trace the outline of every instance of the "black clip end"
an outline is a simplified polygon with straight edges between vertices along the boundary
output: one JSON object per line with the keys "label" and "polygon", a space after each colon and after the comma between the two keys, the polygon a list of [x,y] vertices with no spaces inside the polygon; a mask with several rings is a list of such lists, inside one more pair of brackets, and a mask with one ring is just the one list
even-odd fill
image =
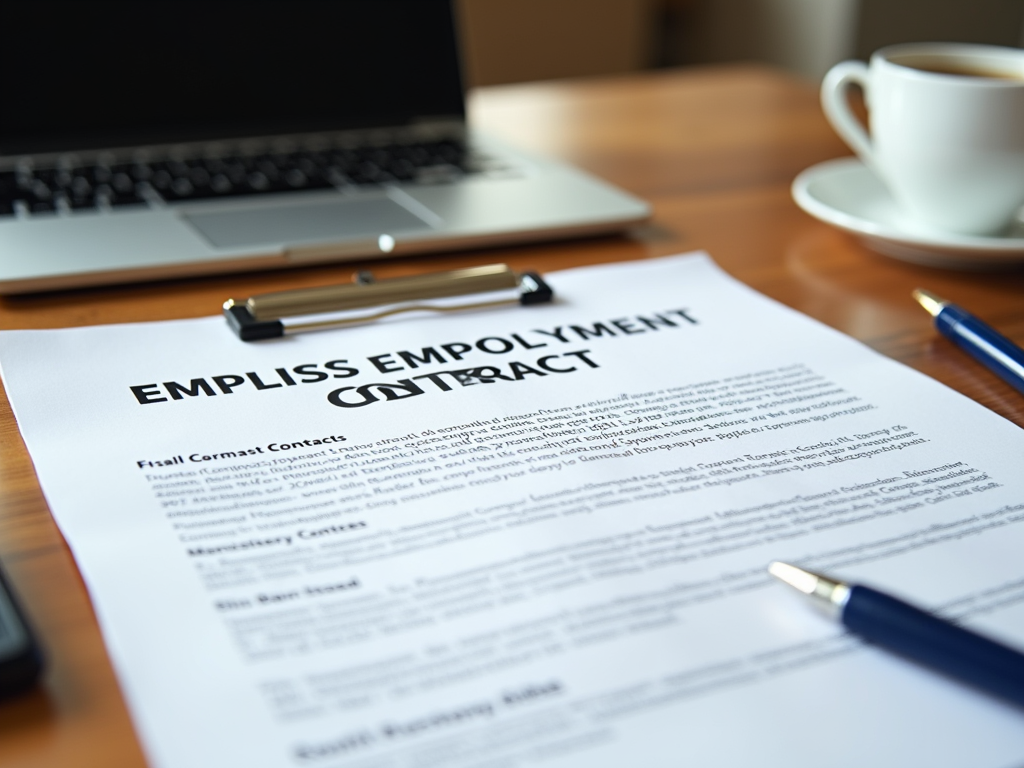
{"label": "black clip end", "polygon": [[530,305],[551,302],[554,296],[553,290],[543,279],[537,272],[524,272],[520,277],[520,303],[525,306]]}
{"label": "black clip end", "polygon": [[284,336],[284,325],[280,320],[260,321],[253,317],[248,308],[243,304],[239,304],[232,300],[228,300],[224,305],[223,311],[229,325],[242,341],[253,341]]}

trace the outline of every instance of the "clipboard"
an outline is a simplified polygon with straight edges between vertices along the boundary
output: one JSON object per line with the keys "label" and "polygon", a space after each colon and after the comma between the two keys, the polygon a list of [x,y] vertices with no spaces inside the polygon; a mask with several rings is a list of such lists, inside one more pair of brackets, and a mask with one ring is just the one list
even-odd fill
{"label": "clipboard", "polygon": [[[255,295],[244,300],[228,299],[222,307],[227,323],[242,341],[254,341],[313,331],[365,324],[396,314],[414,311],[450,312],[513,305],[533,305],[552,301],[554,292],[538,273],[530,271],[518,273],[503,263],[451,271],[376,281],[368,271],[357,272],[353,283]],[[474,297],[469,301],[450,301]]]}

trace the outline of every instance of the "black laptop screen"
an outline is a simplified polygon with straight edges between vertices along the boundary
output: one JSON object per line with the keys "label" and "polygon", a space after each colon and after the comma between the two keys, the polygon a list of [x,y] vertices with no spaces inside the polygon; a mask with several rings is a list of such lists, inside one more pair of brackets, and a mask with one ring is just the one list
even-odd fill
{"label": "black laptop screen", "polygon": [[0,93],[0,155],[406,124],[422,118],[463,116],[463,94],[449,0],[308,0],[236,2],[141,0],[134,2],[59,2],[31,0],[4,9],[5,42],[0,48],[3,77]]}

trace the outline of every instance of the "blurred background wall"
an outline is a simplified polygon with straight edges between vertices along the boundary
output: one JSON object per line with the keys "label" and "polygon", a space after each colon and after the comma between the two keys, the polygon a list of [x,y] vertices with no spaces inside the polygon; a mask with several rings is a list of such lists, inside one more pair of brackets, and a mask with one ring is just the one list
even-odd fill
{"label": "blurred background wall", "polygon": [[850,57],[866,58],[874,49],[890,43],[931,40],[979,42],[1013,46],[1024,46],[1024,0],[457,0],[465,50],[465,63],[470,86],[627,72],[646,68],[741,61],[760,61],[780,66],[811,80],[818,80],[832,64]]}

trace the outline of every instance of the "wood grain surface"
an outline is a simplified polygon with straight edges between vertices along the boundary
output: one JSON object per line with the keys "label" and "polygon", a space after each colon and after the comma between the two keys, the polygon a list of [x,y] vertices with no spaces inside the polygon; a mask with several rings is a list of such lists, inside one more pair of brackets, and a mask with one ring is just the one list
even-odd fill
{"label": "wood grain surface", "polygon": [[[1024,342],[1024,271],[963,273],[916,266],[875,254],[854,239],[803,214],[791,200],[789,188],[796,173],[817,162],[849,153],[822,119],[814,87],[764,67],[734,66],[670,71],[597,80],[509,86],[481,90],[470,97],[473,123],[530,151],[570,161],[652,202],[655,211],[651,222],[619,236],[418,257],[45,294],[0,299],[0,329],[44,328],[215,315],[226,297],[350,280],[355,269],[371,268],[382,278],[503,261],[518,269],[552,270],[581,265],[655,257],[695,249],[708,250],[725,270],[755,288],[960,391],[1024,427],[1024,398],[936,334],[928,317],[910,298],[911,289],[923,286],[962,305],[1019,342]],[[146,765],[73,558],[49,513],[5,396],[0,402],[0,556],[45,645],[49,664],[41,687],[26,695],[0,704],[0,767],[137,768]]]}

